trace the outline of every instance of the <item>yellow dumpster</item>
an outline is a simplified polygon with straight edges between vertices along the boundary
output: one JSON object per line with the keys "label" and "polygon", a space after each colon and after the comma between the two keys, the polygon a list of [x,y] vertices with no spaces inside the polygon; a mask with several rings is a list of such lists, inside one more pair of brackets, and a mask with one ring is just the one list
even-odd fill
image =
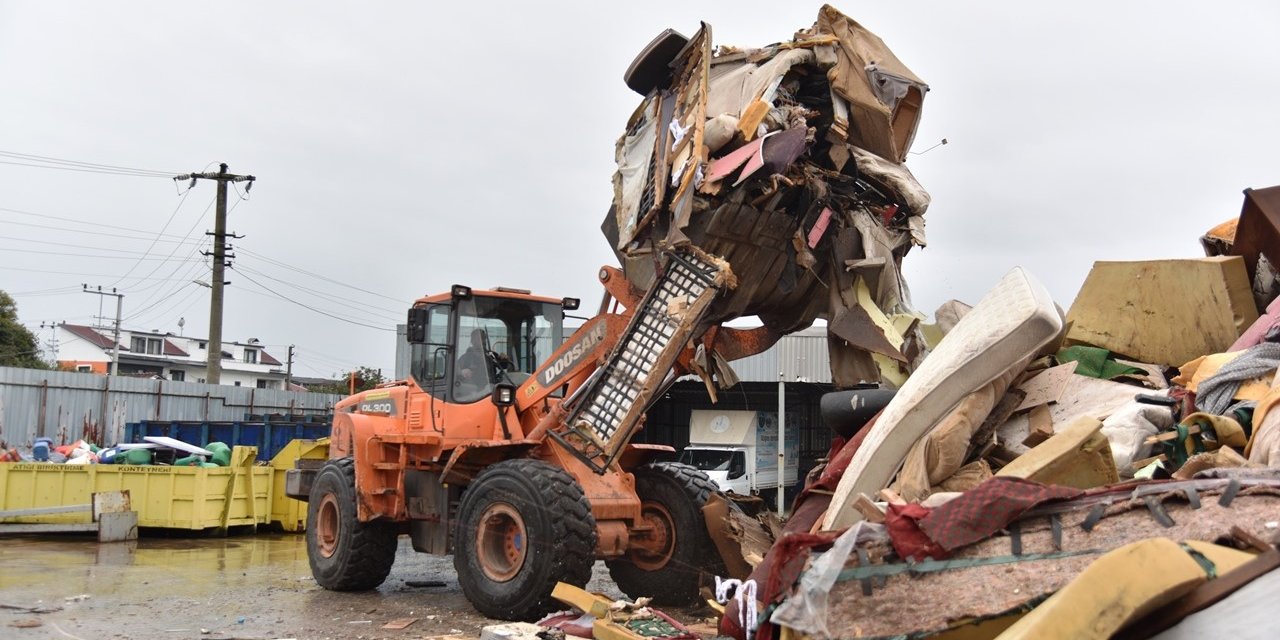
{"label": "yellow dumpster", "polygon": [[[89,503],[94,492],[129,490],[134,508],[138,515],[138,526],[192,530],[266,524],[271,521],[273,467],[255,465],[256,447],[233,447],[231,466],[214,468],[99,464],[77,465],[38,463],[0,463],[0,511],[50,507]],[[68,513],[6,519],[5,522],[66,523],[84,520],[84,514]]]}

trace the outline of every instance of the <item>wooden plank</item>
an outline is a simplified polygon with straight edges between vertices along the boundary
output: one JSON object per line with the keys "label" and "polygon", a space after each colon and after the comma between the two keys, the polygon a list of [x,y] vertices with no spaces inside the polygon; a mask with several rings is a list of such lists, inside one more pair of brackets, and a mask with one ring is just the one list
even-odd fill
{"label": "wooden plank", "polygon": [[1077,367],[1078,363],[1074,361],[1046,369],[1017,387],[1025,394],[1024,399],[1015,410],[1015,412],[1058,401],[1061,397]]}
{"label": "wooden plank", "polygon": [[20,524],[0,524],[0,533],[7,534],[48,533],[81,532],[96,532],[98,528],[98,523],[77,523],[55,524],[42,523]]}
{"label": "wooden plank", "polygon": [[[1096,261],[1067,314],[1069,344],[1090,344],[1146,363],[1179,366],[1199,356],[1227,351],[1234,342],[1258,317],[1244,260],[1233,256],[1192,259],[1125,262]],[[1183,327],[1194,327],[1195,331],[1186,331]]]}
{"label": "wooden plank", "polygon": [[853,507],[861,513],[864,519],[870,522],[878,524],[883,523],[885,518],[884,512],[865,494],[859,494],[853,503]]}
{"label": "wooden plank", "polygon": [[0,519],[20,517],[67,513],[92,512],[92,504],[84,504],[82,505],[71,505],[52,507],[45,507],[4,511],[0,511]]}

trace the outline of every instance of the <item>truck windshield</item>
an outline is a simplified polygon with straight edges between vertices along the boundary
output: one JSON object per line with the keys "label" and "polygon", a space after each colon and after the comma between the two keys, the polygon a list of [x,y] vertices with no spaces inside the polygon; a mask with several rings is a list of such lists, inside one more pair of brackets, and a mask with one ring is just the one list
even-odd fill
{"label": "truck windshield", "polygon": [[685,449],[682,454],[679,461],[693,466],[704,471],[729,471],[735,456],[742,456],[741,452],[735,451],[694,449]]}

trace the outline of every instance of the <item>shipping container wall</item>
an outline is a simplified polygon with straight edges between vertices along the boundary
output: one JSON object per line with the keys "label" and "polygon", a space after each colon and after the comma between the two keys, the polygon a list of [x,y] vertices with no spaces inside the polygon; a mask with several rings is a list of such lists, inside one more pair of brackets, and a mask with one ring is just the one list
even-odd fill
{"label": "shipping container wall", "polygon": [[105,376],[99,374],[0,367],[0,443],[18,447],[30,447],[36,437],[49,437],[59,444],[85,437],[105,446],[123,440],[125,423],[150,420],[242,421],[248,414],[327,415],[342,396],[337,395],[147,379]]}

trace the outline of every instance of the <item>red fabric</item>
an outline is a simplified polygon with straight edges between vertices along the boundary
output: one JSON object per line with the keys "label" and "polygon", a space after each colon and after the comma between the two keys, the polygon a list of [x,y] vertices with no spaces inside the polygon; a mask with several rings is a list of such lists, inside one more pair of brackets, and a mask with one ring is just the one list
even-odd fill
{"label": "red fabric", "polygon": [[1069,487],[1051,486],[1024,479],[1000,476],[991,478],[919,519],[919,527],[930,539],[943,549],[950,551],[985,539],[1004,528],[1024,512],[1040,504],[1051,501],[1075,498],[1084,494],[1081,490]]}
{"label": "red fabric", "polygon": [[[830,544],[841,532],[810,534],[810,529],[824,516],[832,497],[829,493],[814,493],[815,490],[833,492],[855,454],[877,419],[873,417],[847,442],[838,436],[834,437],[827,466],[816,482],[804,489],[793,504],[791,515],[784,526],[783,533],[749,577],[757,582],[757,599],[767,605],[781,600],[798,578],[812,549]],[[736,602],[731,600],[727,605],[719,625],[719,633],[740,640],[745,639],[745,632],[737,623],[738,616]],[[766,640],[772,636],[772,625],[765,621],[757,631],[756,639]]]}
{"label": "red fabric", "polygon": [[885,524],[895,551],[899,557],[909,560],[918,561],[930,558],[937,560],[944,559],[950,555],[921,530],[918,523],[929,515],[931,510],[920,505],[914,504],[889,504],[885,517]]}

